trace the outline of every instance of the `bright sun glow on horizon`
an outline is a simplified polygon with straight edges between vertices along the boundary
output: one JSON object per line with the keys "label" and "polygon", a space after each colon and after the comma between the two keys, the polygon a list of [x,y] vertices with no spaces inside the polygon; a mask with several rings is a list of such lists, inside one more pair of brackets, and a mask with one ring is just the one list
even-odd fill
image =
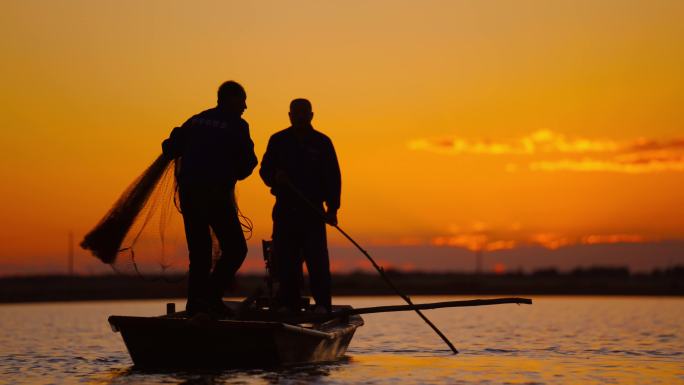
{"label": "bright sun glow on horizon", "polygon": [[[332,138],[342,167],[343,185],[340,225],[370,248],[405,248],[438,253],[447,248],[504,253],[539,245],[547,250],[609,244],[635,245],[684,240],[684,22],[684,3],[678,0],[645,2],[507,1],[347,1],[239,2],[121,1],[117,2],[12,0],[4,3],[1,24],[1,104],[0,201],[0,274],[63,270],[69,231],[78,239],[96,223],[130,182],[154,160],[170,130],[192,115],[215,104],[215,90],[224,79],[242,82],[248,93],[246,118],[260,159],[270,135],[288,125],[287,110],[290,99],[304,96],[314,102],[314,126]],[[256,173],[237,186],[241,208],[256,224],[247,265],[259,266],[259,240],[270,238],[272,197]],[[447,268],[439,262],[388,258],[387,263],[408,268]],[[331,246],[346,250],[345,241],[330,231]],[[514,266],[519,262],[491,260],[491,267]],[[671,263],[684,263],[681,245],[677,260],[661,257]],[[341,258],[334,266],[358,266]],[[637,264],[635,255],[622,263]]]}

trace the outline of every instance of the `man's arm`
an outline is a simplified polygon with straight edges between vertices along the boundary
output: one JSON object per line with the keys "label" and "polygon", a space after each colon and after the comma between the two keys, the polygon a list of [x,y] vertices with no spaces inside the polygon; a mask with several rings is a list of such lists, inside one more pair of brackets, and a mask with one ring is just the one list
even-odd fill
{"label": "man's arm", "polygon": [[188,130],[191,126],[193,117],[187,120],[180,126],[174,128],[167,139],[162,142],[162,151],[164,155],[168,157],[175,158],[182,156]]}
{"label": "man's arm", "polygon": [[341,194],[341,172],[335,150],[331,140],[328,137],[327,142],[327,148],[324,167],[326,188],[326,194],[325,201],[327,209],[326,214],[327,218],[327,222],[333,225],[337,225],[337,219],[336,215],[340,206]]}
{"label": "man's arm", "polygon": [[238,180],[242,180],[248,177],[252,173],[258,162],[254,149],[254,144],[250,137],[249,126],[244,120],[243,143],[240,144],[240,151],[237,151],[240,155],[236,163],[236,177]]}
{"label": "man's arm", "polygon": [[261,162],[261,166],[259,172],[260,175],[265,184],[269,187],[273,187],[275,183],[275,176],[276,172],[275,165],[275,146],[273,143],[273,137],[271,137],[268,142],[266,152],[265,152]]}
{"label": "man's arm", "polygon": [[162,151],[165,156],[172,158],[176,158],[182,155],[183,141],[183,127],[175,127],[171,132],[169,138],[165,139],[162,143]]}

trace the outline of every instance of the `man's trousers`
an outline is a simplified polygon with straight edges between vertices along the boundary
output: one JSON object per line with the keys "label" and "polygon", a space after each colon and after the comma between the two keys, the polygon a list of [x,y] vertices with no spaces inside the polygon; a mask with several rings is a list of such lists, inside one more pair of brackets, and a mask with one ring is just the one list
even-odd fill
{"label": "man's trousers", "polygon": [[273,242],[273,250],[278,266],[278,277],[280,282],[279,299],[283,305],[293,308],[298,307],[300,296],[300,281],[302,274],[302,263],[306,263],[309,276],[309,287],[317,305],[324,306],[328,311],[331,307],[331,280],[325,223],[321,220],[308,218],[304,219],[291,217],[283,218],[274,217]]}
{"label": "man's trousers", "polygon": [[[187,308],[191,311],[207,311],[206,307],[213,302],[220,301],[223,295],[224,290],[232,281],[236,273],[242,264],[247,254],[247,246],[234,202],[233,193],[233,188],[221,187],[181,187],[179,192],[180,204],[183,217],[190,262],[188,284],[188,299]],[[212,241],[211,230],[215,236],[220,250],[220,254],[212,271]]]}

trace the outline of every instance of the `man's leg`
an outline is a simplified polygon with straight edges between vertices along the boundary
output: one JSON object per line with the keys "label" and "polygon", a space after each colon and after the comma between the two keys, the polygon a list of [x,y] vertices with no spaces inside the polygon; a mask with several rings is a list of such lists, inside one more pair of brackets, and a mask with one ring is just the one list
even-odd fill
{"label": "man's leg", "polygon": [[288,223],[288,221],[274,219],[273,242],[273,252],[278,268],[278,279],[280,284],[278,292],[277,299],[281,304],[293,310],[298,309],[300,301],[300,284],[302,260],[301,259],[301,250],[297,228],[294,223]]}
{"label": "man's leg", "polygon": [[235,275],[243,263],[247,253],[247,246],[239,219],[231,197],[227,195],[222,194],[216,198],[216,204],[211,216],[210,224],[216,236],[220,246],[221,254],[214,267],[211,277],[211,301],[221,300],[223,296],[225,288],[233,281]]}
{"label": "man's leg", "polygon": [[330,272],[325,223],[321,221],[307,225],[307,230],[303,244],[303,254],[307,267],[309,275],[309,283],[311,292],[317,305],[324,306],[329,312],[331,309],[331,276]]}
{"label": "man's leg", "polygon": [[195,194],[187,192],[181,195],[181,203],[186,237],[189,254],[188,299],[186,309],[189,313],[206,312],[208,308],[207,300],[208,296],[208,284],[211,267],[212,248],[208,222],[205,213],[201,204],[202,197]]}

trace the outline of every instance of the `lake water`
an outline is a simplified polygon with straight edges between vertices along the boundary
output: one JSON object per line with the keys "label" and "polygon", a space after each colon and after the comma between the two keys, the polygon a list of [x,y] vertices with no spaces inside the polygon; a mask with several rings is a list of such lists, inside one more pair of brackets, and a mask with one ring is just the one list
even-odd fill
{"label": "lake water", "polygon": [[[307,384],[390,383],[423,384],[684,384],[684,298],[610,297],[533,297],[534,305],[505,305],[425,311],[426,315],[448,336],[461,352],[455,357],[435,334],[415,314],[411,312],[365,315],[366,325],[358,330],[344,359],[336,363],[277,370],[235,370],[219,372],[143,372],[134,370],[120,335],[112,332],[106,320],[109,315],[158,315],[165,311],[165,300],[0,305],[0,384]],[[335,303],[362,307],[402,303],[393,297],[335,298]],[[415,297],[414,302],[429,302],[464,298],[451,297]],[[182,301],[176,301],[178,308],[182,308]]]}

